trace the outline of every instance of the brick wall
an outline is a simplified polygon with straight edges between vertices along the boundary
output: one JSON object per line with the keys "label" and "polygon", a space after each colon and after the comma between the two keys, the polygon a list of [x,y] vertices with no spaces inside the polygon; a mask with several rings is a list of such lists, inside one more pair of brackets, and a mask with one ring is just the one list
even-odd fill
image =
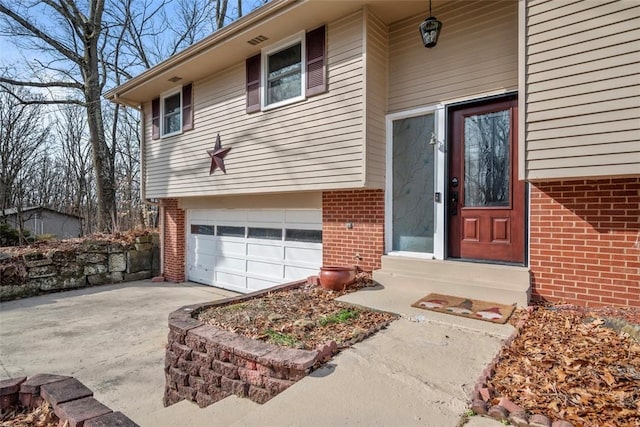
{"label": "brick wall", "polygon": [[533,184],[531,195],[531,217],[530,264],[533,275],[533,298],[539,300],[562,301],[590,306],[611,305],[640,307],[640,178],[562,181]]}
{"label": "brick wall", "polygon": [[164,212],[163,224],[163,242],[164,246],[163,271],[166,280],[176,282],[181,282],[185,280],[185,216],[185,211],[179,208],[177,199],[164,199],[160,202]]}
{"label": "brick wall", "polygon": [[[359,265],[365,272],[380,268],[381,258],[384,252],[384,190],[350,190],[346,191],[323,192],[323,266],[342,265]],[[352,224],[353,228],[346,228],[348,223]],[[356,255],[360,255],[360,259],[356,259]]]}
{"label": "brick wall", "polygon": [[[260,403],[264,403],[306,376],[314,365],[333,355],[337,348],[335,342],[328,343],[315,350],[285,349],[279,346],[247,338],[204,323],[191,316],[201,310],[212,307],[241,302],[268,292],[267,290],[256,293],[229,298],[211,303],[205,303],[184,307],[170,314],[168,341],[165,359],[165,386],[164,405],[169,406],[185,399],[196,403],[202,408],[234,394]],[[303,285],[304,280],[283,285],[276,289],[294,288]]]}

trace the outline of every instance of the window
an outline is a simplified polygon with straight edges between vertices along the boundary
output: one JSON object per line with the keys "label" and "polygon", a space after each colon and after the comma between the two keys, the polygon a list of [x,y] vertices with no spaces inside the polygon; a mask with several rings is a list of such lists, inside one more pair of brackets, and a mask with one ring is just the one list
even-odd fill
{"label": "window", "polygon": [[181,133],[181,132],[193,129],[192,84],[188,84],[179,89],[166,94],[159,98],[152,99],[152,139],[156,139]]}
{"label": "window", "polygon": [[266,105],[278,104],[284,101],[301,97],[302,93],[302,56],[301,41],[294,45],[267,56],[266,57],[266,87],[265,91]]}
{"label": "window", "polygon": [[213,225],[206,225],[192,224],[191,227],[191,234],[211,235],[215,235],[215,226]]}
{"label": "window", "polygon": [[326,30],[323,26],[314,30],[282,42],[276,46],[266,49],[262,53],[247,59],[246,66],[247,114],[284,105],[326,92],[327,88],[326,82],[325,47]]}
{"label": "window", "polygon": [[313,230],[291,229],[286,229],[285,236],[285,240],[292,241],[303,242],[318,243],[322,243],[322,230]]}
{"label": "window", "polygon": [[282,229],[269,228],[249,227],[248,230],[248,238],[255,238],[273,240],[282,240]]}
{"label": "window", "polygon": [[162,98],[162,127],[161,132],[162,136],[166,136],[170,134],[174,134],[181,131],[181,112],[181,93],[179,92]]}
{"label": "window", "polygon": [[242,238],[246,237],[245,236],[245,227],[231,226],[218,226],[217,229],[217,235],[220,236],[243,237]]}

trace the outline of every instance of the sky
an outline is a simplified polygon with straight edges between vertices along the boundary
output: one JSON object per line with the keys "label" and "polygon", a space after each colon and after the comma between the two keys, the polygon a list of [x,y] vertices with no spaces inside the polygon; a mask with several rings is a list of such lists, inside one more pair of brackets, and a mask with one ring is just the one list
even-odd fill
{"label": "sky", "polygon": [[[7,71],[9,75],[15,75],[18,70],[18,74],[24,77],[25,71],[15,69],[21,64],[38,59],[42,59],[42,53],[33,50],[21,49],[15,46],[10,36],[0,34],[0,73],[5,74]],[[243,11],[245,15],[262,3],[262,0],[242,0]],[[229,0],[227,15],[231,17],[237,11],[236,0]]]}

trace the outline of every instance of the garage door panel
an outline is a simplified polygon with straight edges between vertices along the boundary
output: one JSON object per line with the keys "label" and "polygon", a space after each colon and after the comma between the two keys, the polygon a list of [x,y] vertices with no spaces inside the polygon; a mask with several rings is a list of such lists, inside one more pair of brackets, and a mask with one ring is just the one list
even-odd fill
{"label": "garage door panel", "polygon": [[242,240],[231,240],[231,238],[227,238],[224,241],[222,237],[218,242],[218,253],[225,255],[239,255],[246,256],[246,243]]}
{"label": "garage door panel", "polygon": [[321,248],[312,248],[289,246],[285,248],[285,260],[289,263],[295,261],[307,263],[312,264],[317,264],[321,262],[322,258],[322,252]]}
{"label": "garage door panel", "polygon": [[322,218],[321,210],[279,210],[215,209],[205,210],[188,210],[188,248],[187,261],[188,279],[198,282],[221,287],[240,292],[248,292],[272,287],[289,281],[302,279],[317,273],[322,261],[322,245],[321,240]]}
{"label": "garage door panel", "polygon": [[229,270],[233,270],[239,272],[244,272],[246,266],[246,262],[244,258],[237,258],[226,256],[217,256],[215,262],[215,269]]}
{"label": "garage door panel", "polygon": [[209,269],[213,270],[216,264],[217,260],[215,255],[197,253],[193,260],[193,265],[199,268]]}
{"label": "garage door panel", "polygon": [[268,276],[276,278],[283,278],[283,265],[280,263],[273,263],[257,261],[253,260],[249,260],[247,263],[247,273],[260,275],[261,276]]}
{"label": "garage door panel", "polygon": [[215,284],[214,283],[214,272],[212,268],[212,270],[208,270],[196,267],[189,267],[189,275],[190,279],[194,280],[200,283],[211,285]]}
{"label": "garage door panel", "polygon": [[277,245],[272,245],[261,243],[248,243],[247,248],[247,254],[251,257],[257,257],[277,260],[281,261],[284,257],[284,249],[281,244]]}
{"label": "garage door panel", "polygon": [[225,285],[230,286],[237,288],[246,288],[246,277],[242,274],[235,274],[230,272],[224,271],[216,271],[215,278],[217,283],[221,285]]}
{"label": "garage door panel", "polygon": [[205,239],[198,237],[200,236],[196,236],[191,239],[191,244],[194,249],[196,254],[203,254],[214,255],[216,252],[216,242],[212,239]]}

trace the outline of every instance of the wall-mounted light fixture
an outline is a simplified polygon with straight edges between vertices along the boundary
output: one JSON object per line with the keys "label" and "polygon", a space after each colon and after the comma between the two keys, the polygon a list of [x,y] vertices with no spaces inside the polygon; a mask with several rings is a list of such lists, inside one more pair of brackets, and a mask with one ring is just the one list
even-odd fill
{"label": "wall-mounted light fixture", "polygon": [[436,46],[440,31],[442,27],[442,22],[438,21],[431,13],[431,0],[429,0],[429,17],[424,20],[419,26],[419,30],[424,46],[428,48],[431,48]]}

